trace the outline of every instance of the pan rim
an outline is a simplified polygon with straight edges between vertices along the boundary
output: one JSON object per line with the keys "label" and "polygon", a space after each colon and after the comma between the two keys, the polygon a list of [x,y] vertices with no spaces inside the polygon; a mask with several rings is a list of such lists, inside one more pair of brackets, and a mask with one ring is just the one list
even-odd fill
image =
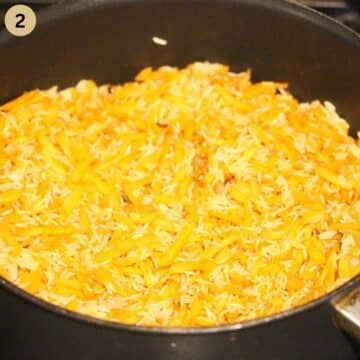
{"label": "pan rim", "polygon": [[[113,4],[138,6],[137,5],[156,3],[161,4],[168,3],[189,4],[194,3],[206,5],[210,1],[212,4],[221,3],[225,6],[228,4],[241,4],[254,7],[260,7],[274,11],[285,12],[299,18],[303,18],[310,22],[316,22],[317,27],[325,27],[329,32],[334,32],[339,36],[353,43],[360,48],[360,34],[338,20],[298,2],[298,0],[101,0],[83,0],[80,2],[69,2],[66,0],[60,0],[60,2],[55,4],[40,12],[37,16],[37,26],[35,30],[46,25],[51,22],[59,20],[71,14],[77,14],[92,8],[107,6]],[[0,48],[9,42],[14,41],[14,37],[9,34],[4,28],[0,33]]]}
{"label": "pan rim", "polygon": [[[51,314],[84,324],[120,331],[157,334],[185,335],[189,334],[196,335],[201,335],[230,332],[262,326],[309,311],[323,304],[355,287],[360,285],[360,274],[346,282],[341,286],[322,296],[302,305],[269,316],[222,325],[202,327],[172,327],[144,326],[128,324],[106,320],[72,311],[41,299],[23,290],[0,275],[0,286],[21,300]],[[256,6],[289,13],[295,17],[302,18],[310,22],[317,21],[317,25],[324,28],[360,48],[360,35],[342,23],[293,0],[213,0],[212,3],[235,4],[246,4],[250,6]],[[88,9],[108,5],[112,3],[138,5],[146,3],[189,3],[207,4],[210,0],[105,0],[101,1],[93,0],[85,0],[79,3],[58,3],[45,10],[38,15],[38,25],[41,27],[70,15],[80,13]],[[0,35],[0,49],[10,42],[15,39],[4,30]]]}
{"label": "pan rim", "polygon": [[55,316],[64,317],[70,320],[93,326],[105,328],[112,330],[137,332],[138,333],[143,333],[177,335],[201,335],[232,332],[262,326],[295,316],[314,309],[318,306],[326,303],[330,306],[331,300],[340,297],[355,288],[360,286],[360,274],[345,282],[343,285],[322,296],[302,305],[271,315],[243,321],[219,325],[200,327],[176,327],[148,326],[132,324],[127,324],[103,319],[73,311],[67,309],[46,301],[27,292],[0,275],[0,286],[13,295],[17,296],[20,300],[50,313]]}

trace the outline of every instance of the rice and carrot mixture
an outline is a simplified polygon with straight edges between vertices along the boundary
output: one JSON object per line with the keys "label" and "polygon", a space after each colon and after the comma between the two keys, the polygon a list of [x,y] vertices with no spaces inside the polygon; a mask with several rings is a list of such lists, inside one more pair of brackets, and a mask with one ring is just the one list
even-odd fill
{"label": "rice and carrot mixture", "polygon": [[234,74],[221,64],[195,63],[181,70],[173,67],[147,68],[141,71],[134,82],[113,86],[98,86],[92,81],[82,80],[76,86],[60,91],[56,88],[31,91],[0,107],[0,274],[23,289],[47,301],[72,310],[108,320],[146,325],[175,326],[204,326],[234,322],[268,315],[303,304],[333,289],[360,272],[360,143],[348,135],[348,124],[338,116],[333,105],[326,102],[299,103],[286,89],[287,84],[270,82],[251,83],[249,72]]}

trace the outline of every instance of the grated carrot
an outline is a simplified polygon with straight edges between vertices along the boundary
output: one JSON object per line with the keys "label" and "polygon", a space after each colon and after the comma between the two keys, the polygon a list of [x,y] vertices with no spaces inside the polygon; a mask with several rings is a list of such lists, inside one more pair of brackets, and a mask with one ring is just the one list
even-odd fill
{"label": "grated carrot", "polygon": [[157,69],[145,68],[130,82],[120,85],[98,85],[92,80],[82,80],[72,88],[30,91],[0,107],[0,274],[28,292],[65,308],[108,320],[141,325],[170,326],[209,326],[246,320],[268,315],[300,305],[330,291],[336,286],[360,274],[360,142],[348,136],[348,125],[329,102],[301,103],[290,94],[286,84],[267,81],[252,83],[249,72],[232,73],[222,64],[194,63],[182,69],[166,66]]}

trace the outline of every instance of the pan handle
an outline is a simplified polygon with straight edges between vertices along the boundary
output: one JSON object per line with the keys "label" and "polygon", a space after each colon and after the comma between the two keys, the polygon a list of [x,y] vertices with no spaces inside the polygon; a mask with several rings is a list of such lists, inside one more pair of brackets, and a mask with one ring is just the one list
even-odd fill
{"label": "pan handle", "polygon": [[331,303],[333,311],[333,316],[335,321],[338,326],[350,335],[356,340],[360,341],[360,287],[357,281],[357,285],[344,293],[332,299]]}

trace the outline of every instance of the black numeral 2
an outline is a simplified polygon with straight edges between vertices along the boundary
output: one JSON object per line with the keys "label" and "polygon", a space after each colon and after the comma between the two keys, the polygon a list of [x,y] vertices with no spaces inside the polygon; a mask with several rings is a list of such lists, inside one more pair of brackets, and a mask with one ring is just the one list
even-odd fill
{"label": "black numeral 2", "polygon": [[23,23],[25,19],[25,15],[21,13],[17,14],[16,13],[16,18],[19,19],[16,23],[15,27],[18,28],[25,28],[25,27],[24,23]]}

